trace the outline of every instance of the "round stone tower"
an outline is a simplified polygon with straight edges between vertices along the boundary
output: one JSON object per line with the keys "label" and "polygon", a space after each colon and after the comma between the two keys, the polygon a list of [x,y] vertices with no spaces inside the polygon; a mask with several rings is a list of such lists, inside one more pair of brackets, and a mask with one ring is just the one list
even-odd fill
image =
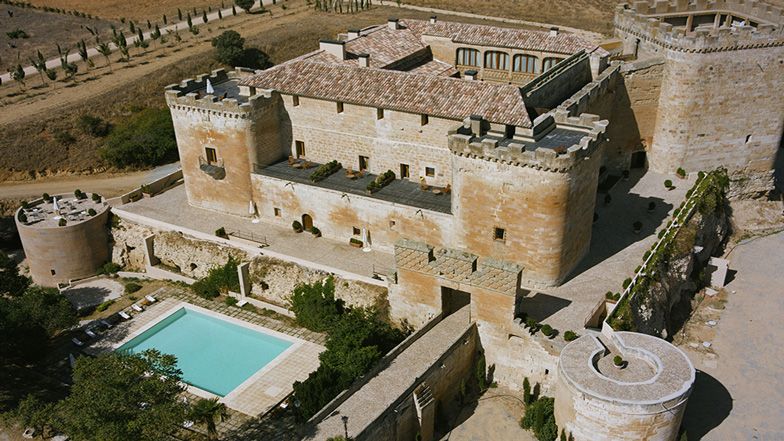
{"label": "round stone tower", "polygon": [[[610,339],[598,334],[585,335],[568,344],[560,354],[555,399],[555,416],[559,430],[566,431],[568,438],[582,441],[625,440],[669,441],[677,438],[684,411],[695,380],[695,370],[691,362],[681,350],[662,339],[644,334],[629,332],[615,332]],[[614,363],[615,355],[624,359],[619,367]]]}
{"label": "round stone tower", "polygon": [[38,285],[51,286],[94,275],[99,267],[110,259],[110,252],[108,230],[109,205],[102,199],[95,201],[87,195],[81,199],[70,195],[56,195],[57,200],[56,204],[38,199],[19,209],[15,214],[16,223],[33,281]]}

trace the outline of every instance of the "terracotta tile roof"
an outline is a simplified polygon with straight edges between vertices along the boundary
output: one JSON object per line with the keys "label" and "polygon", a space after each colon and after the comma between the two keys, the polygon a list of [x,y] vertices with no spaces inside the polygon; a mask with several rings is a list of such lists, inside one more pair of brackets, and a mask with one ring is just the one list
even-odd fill
{"label": "terracotta tile roof", "polygon": [[370,67],[382,68],[401,60],[421,52],[429,51],[427,46],[423,44],[420,38],[407,29],[392,30],[384,26],[364,32],[360,37],[346,42],[345,47],[347,52],[354,55],[365,54],[370,55]]}
{"label": "terracotta tile roof", "polygon": [[431,60],[408,69],[406,72],[421,74],[435,75],[452,76],[458,73],[458,70],[449,64],[438,60]]}
{"label": "terracotta tile roof", "polygon": [[548,31],[541,31],[509,28],[453,22],[439,21],[433,24],[428,21],[420,20],[406,19],[399,22],[419,37],[423,35],[449,38],[456,42],[477,45],[502,47],[551,52],[570,55],[583,50],[590,53],[599,46],[573,34],[561,32],[552,37]]}
{"label": "terracotta tile roof", "polygon": [[448,77],[380,69],[355,67],[350,65],[321,62],[317,61],[322,55],[315,53],[274,67],[242,80],[240,84],[262,89],[272,89],[283,93],[334,101],[428,115],[461,121],[471,115],[479,115],[491,122],[526,127],[532,127],[520,90],[515,86],[457,79]]}

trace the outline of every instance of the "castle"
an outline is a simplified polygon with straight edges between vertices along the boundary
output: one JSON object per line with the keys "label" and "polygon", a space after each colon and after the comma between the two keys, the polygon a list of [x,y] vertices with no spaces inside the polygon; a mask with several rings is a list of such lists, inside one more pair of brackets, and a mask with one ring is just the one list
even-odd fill
{"label": "castle", "polygon": [[[557,419],[582,439],[674,439],[694,377],[694,368],[674,346],[621,332],[605,343],[589,335],[570,345],[566,360],[532,345],[518,318],[525,286],[556,286],[564,282],[589,250],[598,185],[610,176],[639,167],[670,175],[726,167],[733,177],[733,195],[752,196],[770,192],[784,127],[784,20],[781,9],[756,1],[657,0],[618,5],[615,18],[615,42],[602,43],[556,29],[526,30],[431,20],[396,19],[320,42],[320,49],[263,71],[219,71],[167,87],[166,96],[174,122],[188,200],[192,206],[307,230],[314,228],[327,238],[393,253],[396,261],[388,280],[391,317],[419,328],[434,316],[469,307],[497,379],[518,388],[524,374],[553,388],[558,381]],[[628,353],[653,364],[651,389],[640,393],[640,399],[621,399],[632,384],[597,368],[599,347],[624,346],[629,341]],[[674,406],[666,416],[656,408]],[[606,411],[619,418],[605,421]]]}

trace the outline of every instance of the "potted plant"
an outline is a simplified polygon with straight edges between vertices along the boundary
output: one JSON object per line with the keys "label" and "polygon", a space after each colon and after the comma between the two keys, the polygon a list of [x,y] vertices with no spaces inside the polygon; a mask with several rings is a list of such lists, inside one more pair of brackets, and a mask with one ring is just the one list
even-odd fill
{"label": "potted plant", "polygon": [[648,203],[648,212],[650,213],[654,212],[656,207],[656,203],[652,201]]}
{"label": "potted plant", "polygon": [[362,248],[363,246],[363,242],[360,240],[355,238],[351,238],[350,241],[350,245],[353,247],[358,248]]}
{"label": "potted plant", "polygon": [[310,231],[313,236],[319,238],[317,237],[321,237],[321,233],[319,229],[318,228],[314,226],[315,227],[312,227]]}
{"label": "potted plant", "polygon": [[568,330],[564,333],[564,337],[563,335],[565,341],[570,342],[578,338],[580,336],[573,331],[569,330]]}
{"label": "potted plant", "polygon": [[89,208],[91,209],[88,209],[88,215],[91,216],[91,217],[96,215],[97,214],[95,210],[93,208]]}
{"label": "potted plant", "polygon": [[295,220],[295,221],[292,222],[292,228],[296,233],[300,233],[303,231],[303,227],[301,223],[300,222]]}
{"label": "potted plant", "polygon": [[58,223],[58,225],[62,227],[62,226],[66,226],[67,222],[65,218],[61,218]]}
{"label": "potted plant", "polygon": [[553,329],[550,325],[546,324],[545,324],[541,327],[541,331],[547,338],[552,338],[557,334],[557,330]]}
{"label": "potted plant", "polygon": [[642,223],[639,221],[635,221],[633,224],[633,230],[635,234],[639,234],[642,228]]}
{"label": "potted plant", "polygon": [[673,184],[671,180],[668,179],[664,181],[664,185],[666,189],[670,190],[674,189],[674,188]]}
{"label": "potted plant", "polygon": [[620,355],[616,355],[613,359],[613,363],[615,367],[619,369],[623,369],[625,367],[626,363]]}
{"label": "potted plant", "polygon": [[688,176],[687,175],[684,169],[679,167],[676,171],[676,174],[679,178],[684,179]]}

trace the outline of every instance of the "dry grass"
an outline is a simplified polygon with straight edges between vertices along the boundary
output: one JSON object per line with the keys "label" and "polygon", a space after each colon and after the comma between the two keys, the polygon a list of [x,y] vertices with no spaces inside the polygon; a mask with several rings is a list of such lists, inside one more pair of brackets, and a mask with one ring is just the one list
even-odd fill
{"label": "dry grass", "polygon": [[[79,39],[84,39],[88,44],[94,42],[94,36],[83,27],[96,28],[104,36],[109,34],[110,22],[105,20],[83,18],[65,14],[43,11],[30,8],[20,8],[0,3],[0,20],[2,32],[0,32],[0,71],[5,72],[9,66],[19,63],[25,66],[30,64],[30,58],[35,58],[37,49],[48,59],[57,56],[56,42],[64,48],[74,48]],[[17,29],[25,31],[29,38],[10,39],[5,33]],[[9,16],[9,10],[13,15]]]}
{"label": "dry grass", "polygon": [[[170,21],[177,18],[177,8],[181,8],[183,13],[194,8],[198,10],[200,15],[202,10],[210,7],[214,10],[221,6],[221,0],[138,0],[134,1],[118,0],[26,0],[37,6],[46,6],[71,10],[77,10],[103,18],[117,20],[124,18],[140,21],[162,21],[162,17],[165,13]],[[229,8],[233,1],[225,0],[225,5]]]}
{"label": "dry grass", "polygon": [[443,9],[524,20],[568,26],[607,34],[611,33],[615,6],[621,2],[617,0],[574,0],[570,1],[560,0],[453,0],[405,0],[405,4]]}

